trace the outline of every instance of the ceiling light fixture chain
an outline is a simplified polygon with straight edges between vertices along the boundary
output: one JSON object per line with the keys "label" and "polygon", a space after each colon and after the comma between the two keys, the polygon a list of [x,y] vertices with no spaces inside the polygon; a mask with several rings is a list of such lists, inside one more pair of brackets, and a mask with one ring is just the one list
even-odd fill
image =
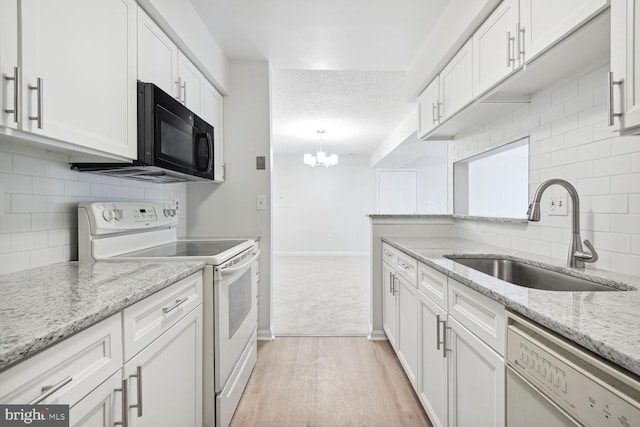
{"label": "ceiling light fixture chain", "polygon": [[320,139],[319,144],[320,149],[315,156],[311,154],[305,154],[303,160],[306,165],[311,167],[322,166],[327,168],[332,167],[338,164],[338,158],[337,154],[327,155],[323,150],[323,134],[326,132],[323,130],[317,130],[317,135],[318,133]]}

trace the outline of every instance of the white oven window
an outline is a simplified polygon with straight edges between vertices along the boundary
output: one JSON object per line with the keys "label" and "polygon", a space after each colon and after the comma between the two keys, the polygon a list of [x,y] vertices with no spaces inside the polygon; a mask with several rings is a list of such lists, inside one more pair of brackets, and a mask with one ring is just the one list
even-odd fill
{"label": "white oven window", "polygon": [[251,287],[252,289],[251,274],[252,270],[248,269],[244,274],[235,281],[229,285],[229,338],[231,338],[241,326],[251,310],[252,302]]}

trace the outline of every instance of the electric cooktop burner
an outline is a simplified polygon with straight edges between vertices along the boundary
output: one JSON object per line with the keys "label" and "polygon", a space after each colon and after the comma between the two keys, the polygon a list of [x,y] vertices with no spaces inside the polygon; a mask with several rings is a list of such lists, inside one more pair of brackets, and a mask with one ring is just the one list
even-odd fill
{"label": "electric cooktop burner", "polygon": [[118,256],[118,258],[143,257],[156,257],[160,258],[175,257],[183,257],[214,256],[224,252],[246,241],[247,240],[214,240],[208,241],[187,240],[183,241],[179,241],[128,253]]}

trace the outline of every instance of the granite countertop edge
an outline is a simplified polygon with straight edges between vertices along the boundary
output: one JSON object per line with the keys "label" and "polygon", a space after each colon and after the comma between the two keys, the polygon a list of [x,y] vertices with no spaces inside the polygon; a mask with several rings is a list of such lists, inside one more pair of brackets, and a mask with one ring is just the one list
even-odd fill
{"label": "granite countertop edge", "polygon": [[516,218],[498,217],[482,216],[451,214],[367,214],[366,216],[372,219],[446,219],[461,220],[476,221],[505,223],[522,224],[527,224],[528,220],[525,218]]}
{"label": "granite countertop edge", "polygon": [[[595,338],[591,335],[578,330],[565,323],[559,321],[540,311],[532,309],[510,297],[507,293],[496,290],[476,278],[470,279],[462,274],[447,267],[443,261],[452,263],[443,256],[464,255],[468,257],[491,255],[497,255],[505,259],[524,261],[535,266],[539,266],[560,272],[631,292],[640,292],[640,277],[595,270],[578,271],[557,265],[557,261],[551,259],[542,261],[537,260],[545,257],[515,252],[511,250],[498,248],[473,242],[475,246],[481,246],[478,250],[472,251],[451,247],[432,248],[429,252],[441,252],[437,255],[426,256],[411,248],[406,247],[400,241],[404,238],[382,237],[382,241],[451,278],[502,304],[506,307],[536,322],[625,369],[640,376],[640,354],[634,356]],[[487,279],[487,283],[496,281],[514,289],[519,287],[484,274]],[[461,272],[474,270],[456,263]],[[460,242],[462,239],[451,238],[447,240]]]}
{"label": "granite countertop edge", "polygon": [[[174,273],[160,281],[156,281],[150,285],[141,286],[122,296],[103,304],[97,309],[72,319],[67,322],[59,324],[43,333],[25,336],[20,342],[0,352],[0,372],[15,365],[25,359],[107,318],[120,312],[126,308],[159,291],[205,268],[205,262],[183,262],[181,263],[166,263],[175,265]],[[47,269],[60,268],[62,264],[73,266],[78,266],[80,262],[72,261],[71,262],[42,267],[30,271],[38,270],[42,274],[46,274]],[[0,276],[1,279],[30,272],[29,270]],[[143,261],[139,262],[128,262],[128,264],[139,263],[140,266],[158,264]],[[105,262],[104,264],[118,265],[117,263]],[[115,282],[114,288],[119,285]],[[89,263],[94,265],[102,263]],[[2,337],[2,331],[0,331],[0,337]],[[2,315],[0,310],[0,320]]]}

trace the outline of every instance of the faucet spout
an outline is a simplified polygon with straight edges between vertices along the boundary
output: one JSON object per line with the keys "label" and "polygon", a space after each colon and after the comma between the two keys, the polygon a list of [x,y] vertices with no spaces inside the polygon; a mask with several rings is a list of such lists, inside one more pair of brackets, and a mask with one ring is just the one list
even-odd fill
{"label": "faucet spout", "polygon": [[533,200],[529,207],[527,214],[529,221],[537,222],[540,221],[540,204],[542,196],[548,187],[555,185],[559,185],[566,189],[572,201],[572,234],[567,263],[569,267],[584,268],[584,262],[595,262],[598,258],[597,253],[589,241],[585,239],[585,243],[592,252],[584,252],[580,235],[580,219],[579,196],[574,186],[566,180],[556,178],[547,180],[540,184],[534,195]]}

